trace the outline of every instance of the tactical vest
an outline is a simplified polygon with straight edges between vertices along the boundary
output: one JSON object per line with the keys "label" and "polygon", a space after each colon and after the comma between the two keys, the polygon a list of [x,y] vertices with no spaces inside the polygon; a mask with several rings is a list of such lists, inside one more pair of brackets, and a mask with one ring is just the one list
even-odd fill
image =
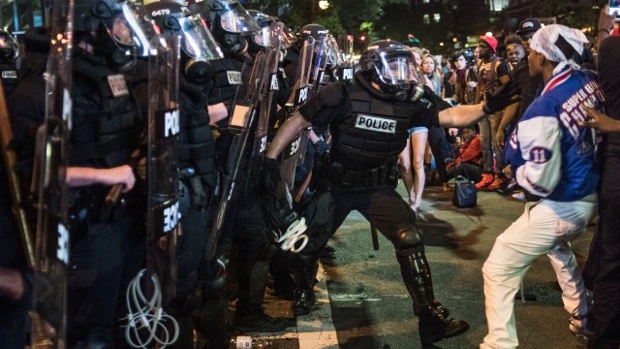
{"label": "tactical vest", "polygon": [[361,87],[355,84],[345,85],[351,106],[351,114],[344,119],[337,132],[334,147],[334,160],[353,170],[358,170],[388,165],[396,163],[398,156],[404,147],[409,134],[407,130],[410,126],[410,122],[414,110],[412,106],[404,103],[398,103],[394,101],[384,101],[372,97]]}
{"label": "tactical vest", "polygon": [[181,171],[186,167],[192,168],[193,174],[201,176],[204,182],[210,186],[215,188],[216,180],[215,149],[213,133],[210,124],[210,118],[206,108],[208,99],[203,86],[196,85],[182,80],[181,84],[180,103],[181,101],[180,124],[181,131],[179,134],[178,146],[179,152],[179,160]]}
{"label": "tactical vest", "polygon": [[72,62],[74,75],[73,82],[73,111],[72,120],[70,161],[71,165],[92,166],[109,168],[127,164],[131,154],[140,143],[140,130],[138,125],[141,115],[129,94],[114,97],[109,77],[119,77],[119,73],[102,64],[91,62],[77,56]]}
{"label": "tactical vest", "polygon": [[243,66],[243,61],[235,58],[226,58],[210,61],[214,69],[214,85],[209,94],[209,104],[216,104],[221,102],[234,100],[238,86],[242,84],[242,78],[241,74]]}

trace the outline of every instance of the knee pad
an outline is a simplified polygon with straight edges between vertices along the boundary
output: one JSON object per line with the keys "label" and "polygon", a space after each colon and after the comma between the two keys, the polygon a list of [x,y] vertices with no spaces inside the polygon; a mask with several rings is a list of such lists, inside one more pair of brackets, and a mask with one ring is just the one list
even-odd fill
{"label": "knee pad", "polygon": [[418,247],[423,249],[423,244],[421,236],[417,228],[413,225],[404,228],[397,231],[392,241],[396,250],[399,251],[404,251],[412,249],[417,251]]}

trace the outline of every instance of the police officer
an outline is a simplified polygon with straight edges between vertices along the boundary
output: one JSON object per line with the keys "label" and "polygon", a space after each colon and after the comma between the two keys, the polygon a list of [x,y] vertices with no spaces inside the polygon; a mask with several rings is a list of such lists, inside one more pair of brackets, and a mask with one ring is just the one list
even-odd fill
{"label": "police officer", "polygon": [[[187,348],[193,346],[193,331],[194,327],[192,313],[202,303],[207,283],[224,282],[207,278],[204,263],[204,253],[208,235],[208,206],[217,182],[214,151],[215,145],[208,112],[208,90],[213,78],[213,68],[210,62],[215,59],[223,58],[223,54],[200,15],[191,13],[187,7],[171,1],[158,1],[147,4],[146,8],[158,25],[164,35],[172,34],[181,36],[180,75],[179,74],[180,128],[178,144],[179,151],[180,207],[182,231],[177,247],[177,271],[176,298],[171,300],[168,311],[175,317],[180,327],[179,339],[170,347],[177,348]],[[224,348],[227,344],[226,331],[206,331],[211,348]],[[212,329],[225,327],[225,316],[212,316],[203,320],[211,325]],[[223,302],[211,302],[210,306],[219,306],[222,314]],[[217,309],[209,313],[218,313]]]}
{"label": "police officer", "polygon": [[[265,238],[266,233],[263,213],[255,203],[256,197],[255,189],[250,179],[252,170],[252,146],[247,147],[241,154],[229,154],[235,135],[228,128],[230,110],[235,97],[243,96],[245,89],[243,85],[247,83],[253,62],[252,57],[262,48],[252,35],[260,31],[261,27],[243,7],[235,0],[221,1],[207,1],[199,9],[209,21],[211,31],[223,50],[226,58],[213,61],[215,79],[209,95],[209,108],[218,114],[216,123],[219,135],[216,141],[216,156],[219,170],[227,175],[227,163],[232,158],[239,156],[243,157],[236,181],[234,193],[228,207],[219,247],[219,255],[223,255],[223,259],[229,261],[227,268],[229,275],[228,298],[238,297],[234,320],[234,324],[239,331],[255,331],[268,332],[284,330],[287,324],[267,316],[262,309],[266,277],[265,261],[269,258],[268,248],[271,241]],[[222,109],[226,110],[223,115],[218,112]],[[207,333],[212,329],[204,327]],[[198,334],[202,336],[201,326]],[[208,312],[202,308],[201,313]],[[253,143],[250,139],[247,144]]]}
{"label": "police officer", "polygon": [[[144,11],[143,6],[132,1],[98,0],[75,0],[74,42],[72,56],[72,83],[73,109],[69,165],[66,176],[70,191],[69,213],[72,218],[70,268],[68,276],[68,347],[113,348],[112,332],[117,322],[116,311],[125,264],[129,263],[130,256],[139,255],[143,249],[140,225],[136,226],[138,214],[135,185],[136,177],[130,164],[130,154],[139,146],[141,129],[141,116],[132,98],[126,73],[130,71],[139,55],[148,54],[148,41],[155,33],[153,25]],[[26,143],[30,130],[44,121],[45,82],[42,74],[37,74],[28,82],[19,83],[11,98],[10,107],[15,137]],[[106,206],[104,199],[111,185],[122,184],[124,194],[115,206]],[[32,104],[33,95],[39,103]]]}
{"label": "police officer", "polygon": [[414,314],[419,317],[419,333],[424,346],[465,332],[470,327],[465,321],[452,319],[448,310],[435,298],[429,266],[425,256],[423,241],[415,225],[415,215],[408,205],[395,190],[397,182],[396,162],[408,136],[407,129],[411,127],[439,125],[453,127],[468,125],[512,103],[514,91],[503,89],[483,104],[452,108],[427,88],[412,84],[413,57],[404,45],[388,39],[370,43],[360,58],[361,71],[357,73],[353,84],[333,83],[323,88],[316,98],[311,99],[281,127],[268,150],[263,175],[265,186],[274,188],[279,180],[279,167],[275,159],[300,130],[312,124],[330,127],[334,139],[330,153],[330,161],[322,165],[325,181],[318,184],[318,192],[330,193],[334,202],[333,221],[322,230],[313,233],[307,246],[293,260],[297,286],[293,311],[297,314],[309,313],[315,302],[315,296],[312,289],[315,283],[317,253],[342,223],[352,210],[357,210],[394,245],[403,280],[412,299]]}

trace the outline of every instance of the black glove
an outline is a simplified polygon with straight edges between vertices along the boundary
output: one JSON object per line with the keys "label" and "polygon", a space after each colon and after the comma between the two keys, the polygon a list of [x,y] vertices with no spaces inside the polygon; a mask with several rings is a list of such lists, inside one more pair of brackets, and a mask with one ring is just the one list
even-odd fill
{"label": "black glove", "polygon": [[324,141],[320,139],[315,143],[313,145],[316,153],[322,154],[330,150],[330,145],[328,144]]}
{"label": "black glove", "polygon": [[275,159],[265,157],[262,168],[261,173],[261,179],[263,187],[265,192],[275,194],[279,183],[281,182],[280,167],[279,162]]}
{"label": "black glove", "polygon": [[521,92],[519,87],[514,80],[510,80],[509,82],[503,85],[498,88],[492,93],[486,95],[486,101],[483,106],[484,113],[489,115],[500,111],[504,109],[508,106],[521,100],[519,95]]}

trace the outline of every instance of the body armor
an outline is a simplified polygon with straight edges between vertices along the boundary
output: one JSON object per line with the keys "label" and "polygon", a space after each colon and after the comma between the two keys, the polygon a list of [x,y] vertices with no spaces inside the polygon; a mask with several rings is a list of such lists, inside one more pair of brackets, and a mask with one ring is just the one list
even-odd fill
{"label": "body armor", "polygon": [[197,175],[201,176],[203,182],[212,188],[216,185],[216,171],[214,149],[214,139],[212,129],[210,125],[210,118],[206,109],[208,98],[203,86],[192,84],[181,77],[181,88],[180,99],[182,107],[180,125],[182,132],[179,133],[179,156],[181,175],[183,175],[183,168],[191,168],[191,175]]}
{"label": "body armor", "polygon": [[[133,103],[123,76],[107,67],[101,62],[97,62],[95,56],[87,57],[87,53],[73,59],[74,81],[75,79],[73,107],[72,149],[70,155],[70,164],[75,165],[112,168],[128,163],[131,154],[138,145],[140,140],[140,129],[137,124],[140,120],[140,114]],[[119,83],[125,86],[118,87]]]}
{"label": "body armor", "polygon": [[380,100],[371,96],[362,88],[356,85],[345,85],[351,104],[351,114],[347,116],[337,131],[331,131],[337,133],[334,137],[335,143],[332,148],[333,159],[346,167],[356,170],[366,169],[394,163],[405,145],[408,135],[407,130],[410,126],[410,122],[414,109],[409,103],[402,103]]}
{"label": "body armor", "polygon": [[234,58],[225,58],[212,61],[214,72],[214,85],[209,95],[209,104],[215,104],[226,101],[232,101],[235,97],[238,85],[242,84],[242,80],[241,73],[243,65],[243,60]]}

